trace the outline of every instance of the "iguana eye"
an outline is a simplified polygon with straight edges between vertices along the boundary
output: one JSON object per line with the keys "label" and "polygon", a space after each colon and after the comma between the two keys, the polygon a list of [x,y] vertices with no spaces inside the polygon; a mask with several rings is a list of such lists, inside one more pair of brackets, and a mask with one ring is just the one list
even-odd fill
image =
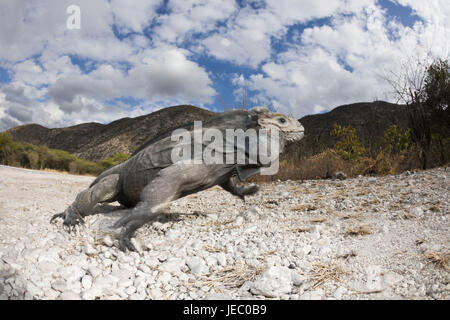
{"label": "iguana eye", "polygon": [[279,118],[278,121],[283,124],[286,123],[286,119],[282,118]]}

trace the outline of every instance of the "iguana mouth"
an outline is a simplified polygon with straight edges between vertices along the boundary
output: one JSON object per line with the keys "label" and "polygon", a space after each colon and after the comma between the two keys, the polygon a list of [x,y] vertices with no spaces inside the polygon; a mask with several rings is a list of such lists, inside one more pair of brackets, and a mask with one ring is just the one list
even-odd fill
{"label": "iguana mouth", "polygon": [[289,142],[293,142],[301,140],[305,135],[304,132],[304,130],[300,130],[302,131],[286,132],[284,134],[284,139]]}

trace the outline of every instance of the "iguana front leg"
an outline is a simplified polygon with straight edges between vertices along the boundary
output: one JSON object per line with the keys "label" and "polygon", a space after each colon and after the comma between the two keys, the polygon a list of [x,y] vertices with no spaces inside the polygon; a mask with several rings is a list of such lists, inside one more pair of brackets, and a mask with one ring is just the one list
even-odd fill
{"label": "iguana front leg", "polygon": [[83,217],[89,213],[97,203],[106,202],[113,202],[119,191],[118,183],[119,177],[118,173],[107,176],[93,186],[79,193],[73,203],[63,212],[53,216],[50,221],[51,222],[57,218],[64,218],[63,226],[68,228],[69,232],[75,226],[80,223],[84,223]]}
{"label": "iguana front leg", "polygon": [[237,186],[233,178],[229,178],[225,183],[221,184],[221,187],[232,194],[237,196],[243,200],[244,202],[245,200],[245,196],[248,195],[252,195],[256,193],[259,189],[257,185],[253,184],[252,184],[248,186]]}

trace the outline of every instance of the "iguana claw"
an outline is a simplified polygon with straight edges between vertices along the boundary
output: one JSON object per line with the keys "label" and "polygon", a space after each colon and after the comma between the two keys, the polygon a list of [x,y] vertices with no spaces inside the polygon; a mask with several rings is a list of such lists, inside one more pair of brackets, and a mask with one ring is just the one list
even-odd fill
{"label": "iguana claw", "polygon": [[81,224],[79,223],[84,224],[85,222],[81,215],[77,214],[70,206],[66,211],[53,215],[51,219],[50,218],[50,223],[52,223],[55,219],[60,218],[64,219],[63,226],[63,228],[67,230],[70,233],[72,229],[74,229],[76,225]]}

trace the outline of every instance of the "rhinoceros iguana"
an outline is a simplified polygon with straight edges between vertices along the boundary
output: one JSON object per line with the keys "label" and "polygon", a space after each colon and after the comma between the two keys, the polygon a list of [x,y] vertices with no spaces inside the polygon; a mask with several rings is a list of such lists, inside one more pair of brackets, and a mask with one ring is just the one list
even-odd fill
{"label": "rhinoceros iguana", "polygon": [[[89,188],[79,193],[74,201],[64,212],[54,215],[51,221],[59,217],[64,219],[63,226],[70,228],[83,221],[83,217],[89,213],[97,203],[113,202],[117,201],[126,207],[124,216],[117,221],[113,227],[117,228],[122,227],[119,238],[119,248],[123,251],[129,250],[136,251],[130,239],[136,230],[146,223],[154,220],[168,203],[185,196],[211,187],[215,185],[219,185],[229,192],[243,199],[247,195],[255,194],[258,189],[256,185],[244,186],[237,186],[234,180],[235,175],[241,181],[257,173],[265,166],[258,158],[256,163],[249,161],[249,148],[248,141],[242,146],[238,146],[231,149],[231,153],[236,153],[239,148],[243,149],[245,163],[239,162],[234,157],[232,162],[220,163],[210,163],[179,160],[174,160],[173,153],[175,147],[181,145],[179,141],[173,140],[173,131],[165,133],[141,146],[128,160],[105,171],[98,176]],[[304,127],[295,119],[279,113],[274,113],[263,107],[257,107],[249,110],[233,110],[222,113],[202,123],[202,135],[207,130],[212,128],[220,131],[225,136],[226,129],[239,130],[246,130],[253,129],[257,132],[264,130],[277,130],[279,134],[279,149],[280,153],[287,142],[300,140],[304,135]],[[195,128],[192,123],[183,127],[190,135],[194,136]],[[187,143],[192,145],[194,151],[195,138]],[[199,143],[205,148],[205,141]]]}

